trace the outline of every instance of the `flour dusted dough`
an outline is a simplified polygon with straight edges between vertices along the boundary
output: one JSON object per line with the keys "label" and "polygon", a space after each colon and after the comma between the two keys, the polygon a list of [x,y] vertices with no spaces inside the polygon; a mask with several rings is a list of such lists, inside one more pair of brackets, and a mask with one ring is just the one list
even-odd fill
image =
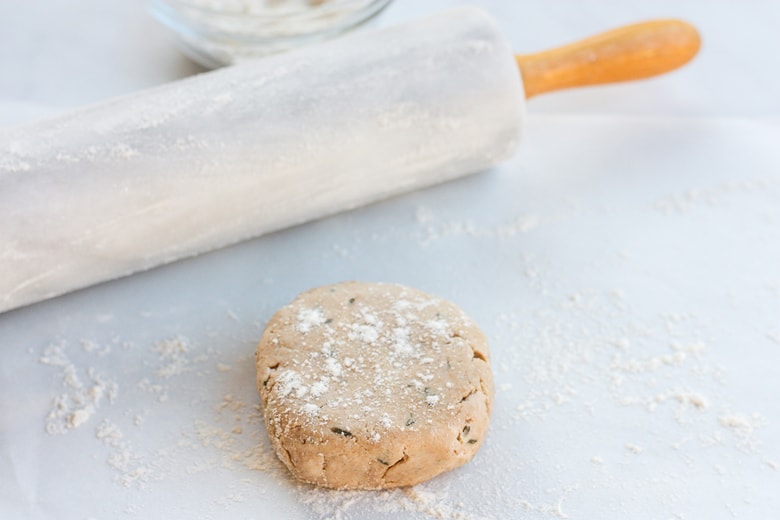
{"label": "flour dusted dough", "polygon": [[471,460],[486,436],[493,395],[493,385],[486,339],[480,330],[456,305],[411,288],[381,283],[347,282],[306,291],[272,317],[257,348],[257,383],[265,413],[266,426],[277,455],[298,479],[318,485],[346,489],[376,489],[417,484]]}

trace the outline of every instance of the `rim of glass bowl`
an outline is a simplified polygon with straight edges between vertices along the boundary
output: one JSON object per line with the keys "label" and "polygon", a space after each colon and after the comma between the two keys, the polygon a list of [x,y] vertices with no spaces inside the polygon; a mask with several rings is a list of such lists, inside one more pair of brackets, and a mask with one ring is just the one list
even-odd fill
{"label": "rim of glass bowl", "polygon": [[[153,15],[164,25],[177,32],[196,34],[209,38],[226,38],[259,44],[304,38],[308,36],[323,36],[339,34],[364,23],[375,17],[390,4],[393,0],[337,0],[333,2],[327,2],[313,8],[302,8],[280,14],[250,13],[234,11],[226,11],[198,5],[187,0],[150,0],[148,6]],[[219,27],[218,21],[235,21],[249,23],[270,23],[281,20],[304,23],[316,20],[321,17],[336,12],[350,4],[366,4],[346,16],[339,18],[331,25],[325,25],[313,30],[270,36],[241,31],[229,30]],[[204,16],[203,21],[193,19],[192,16]]]}
{"label": "rim of glass bowl", "polygon": [[353,4],[365,4],[366,9],[372,8],[376,4],[387,4],[392,0],[374,0],[367,2],[364,0],[339,0],[325,1],[321,4],[308,7],[301,6],[300,8],[282,11],[276,14],[272,12],[276,9],[269,9],[267,13],[256,12],[230,11],[216,7],[209,7],[206,5],[201,5],[191,0],[155,0],[173,6],[178,6],[208,14],[235,16],[248,16],[260,18],[266,17],[271,18],[277,18],[283,16],[290,16],[319,14],[331,11],[343,6]]}

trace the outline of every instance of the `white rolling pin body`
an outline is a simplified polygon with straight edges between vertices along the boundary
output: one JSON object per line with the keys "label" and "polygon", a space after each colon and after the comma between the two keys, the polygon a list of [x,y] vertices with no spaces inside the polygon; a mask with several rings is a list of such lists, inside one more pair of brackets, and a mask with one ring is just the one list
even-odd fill
{"label": "white rolling pin body", "polygon": [[490,18],[476,9],[463,9],[389,29],[346,36],[333,42],[212,72],[85,108],[54,119],[0,133],[0,312],[357,206],[396,194],[487,168],[510,154],[518,142],[524,103],[521,80],[510,48]]}

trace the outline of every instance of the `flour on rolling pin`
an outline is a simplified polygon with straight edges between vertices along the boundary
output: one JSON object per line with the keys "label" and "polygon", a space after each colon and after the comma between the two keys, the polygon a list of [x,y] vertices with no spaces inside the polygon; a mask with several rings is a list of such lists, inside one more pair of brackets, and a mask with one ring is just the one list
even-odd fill
{"label": "flour on rolling pin", "polygon": [[358,34],[318,46],[236,66],[86,108],[58,118],[0,134],[0,312],[336,212],[490,167],[511,153],[518,141],[525,98],[559,89],[644,78],[673,70],[690,60],[699,50],[700,38],[694,27],[678,20],[658,20],[627,26],[553,50],[515,57],[493,21],[478,9],[463,9],[378,32]]}
{"label": "flour on rolling pin", "polygon": [[50,120],[0,132],[0,312],[266,233],[490,167],[510,154],[518,142],[523,108],[523,88],[511,49],[490,18],[477,9],[463,9],[377,32],[352,35],[329,43],[216,71],[89,107]]}

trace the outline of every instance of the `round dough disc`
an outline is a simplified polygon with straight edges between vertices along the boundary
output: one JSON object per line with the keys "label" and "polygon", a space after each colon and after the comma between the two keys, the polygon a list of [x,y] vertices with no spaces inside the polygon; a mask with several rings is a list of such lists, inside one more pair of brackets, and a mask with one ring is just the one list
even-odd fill
{"label": "round dough disc", "polygon": [[347,282],[306,291],[271,317],[257,349],[257,383],[265,414],[266,427],[277,455],[298,479],[322,486],[345,489],[375,489],[413,485],[470,461],[486,436],[493,396],[493,385],[486,339],[481,331],[456,305],[409,287],[376,283]]}

